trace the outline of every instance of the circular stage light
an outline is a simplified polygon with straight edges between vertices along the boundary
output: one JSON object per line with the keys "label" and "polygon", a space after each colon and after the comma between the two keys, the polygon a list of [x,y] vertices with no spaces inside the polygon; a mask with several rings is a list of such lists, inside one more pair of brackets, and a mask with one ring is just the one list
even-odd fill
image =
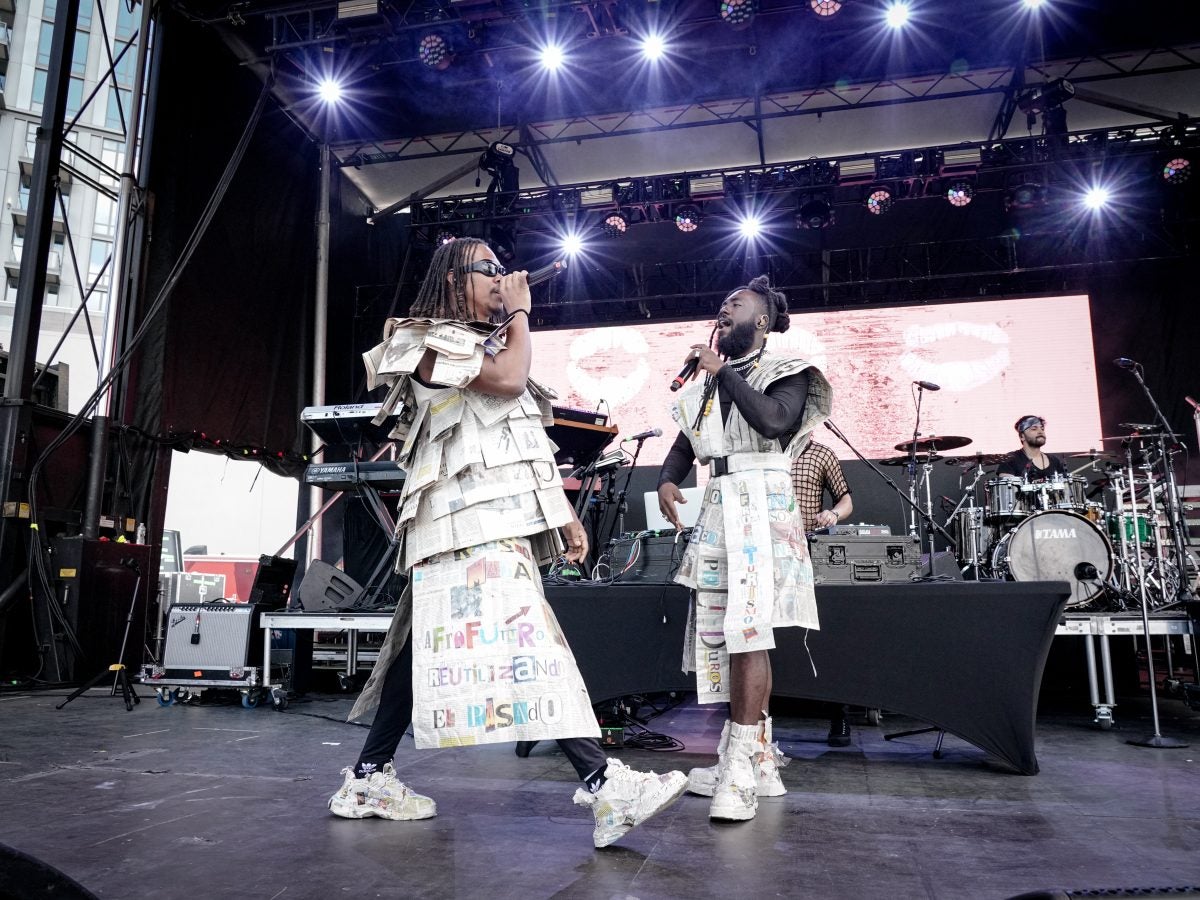
{"label": "circular stage light", "polygon": [[811,9],[816,15],[824,17],[832,16],[841,10],[843,3],[838,0],[810,0]]}
{"label": "circular stage light", "polygon": [[883,215],[890,211],[894,202],[890,190],[885,187],[880,187],[871,191],[865,201],[866,208],[869,213],[875,215]]}
{"label": "circular stage light", "polygon": [[1171,160],[1164,164],[1162,174],[1163,179],[1167,184],[1176,185],[1180,185],[1188,181],[1191,176],[1191,167],[1189,159],[1178,157]]}
{"label": "circular stage light", "polygon": [[418,49],[418,56],[421,62],[434,70],[441,71],[449,67],[453,59],[447,41],[438,33],[428,33],[421,38]]}
{"label": "circular stage light", "polygon": [[601,226],[601,230],[604,235],[610,237],[617,237],[624,234],[627,230],[629,223],[625,215],[619,212],[612,212],[604,220]]}
{"label": "circular stage light", "polygon": [[950,185],[946,194],[946,198],[951,205],[957,207],[964,207],[970,204],[974,196],[974,188],[969,182],[963,181],[957,181]]}
{"label": "circular stage light", "polygon": [[695,231],[699,227],[702,217],[700,208],[694,204],[690,203],[684,203],[676,208],[674,218],[676,226],[681,232],[688,233]]}
{"label": "circular stage light", "polygon": [[735,30],[739,30],[749,27],[757,12],[758,0],[722,0],[719,10],[721,20]]}

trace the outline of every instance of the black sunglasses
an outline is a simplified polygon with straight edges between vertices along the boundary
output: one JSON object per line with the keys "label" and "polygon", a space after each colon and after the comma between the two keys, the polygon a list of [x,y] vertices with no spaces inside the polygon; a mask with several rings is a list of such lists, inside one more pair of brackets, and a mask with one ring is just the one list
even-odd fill
{"label": "black sunglasses", "polygon": [[492,260],[484,259],[475,262],[466,267],[465,271],[469,273],[478,273],[483,274],[487,277],[505,276],[508,272],[505,267]]}

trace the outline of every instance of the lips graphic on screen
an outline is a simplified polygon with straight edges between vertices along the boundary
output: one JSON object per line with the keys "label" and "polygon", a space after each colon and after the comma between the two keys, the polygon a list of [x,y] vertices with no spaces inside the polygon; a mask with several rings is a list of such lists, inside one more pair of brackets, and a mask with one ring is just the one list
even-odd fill
{"label": "lips graphic on screen", "polygon": [[904,330],[904,345],[908,348],[899,359],[900,366],[911,379],[931,381],[950,391],[967,391],[984,384],[1000,375],[1010,363],[1009,336],[996,324],[953,321],[936,324],[910,326]]}
{"label": "lips graphic on screen", "polygon": [[572,388],[586,403],[595,403],[603,397],[614,408],[637,397],[648,382],[649,368],[646,358],[649,349],[644,336],[638,329],[631,327],[611,327],[590,330],[575,337],[570,344],[566,374]]}

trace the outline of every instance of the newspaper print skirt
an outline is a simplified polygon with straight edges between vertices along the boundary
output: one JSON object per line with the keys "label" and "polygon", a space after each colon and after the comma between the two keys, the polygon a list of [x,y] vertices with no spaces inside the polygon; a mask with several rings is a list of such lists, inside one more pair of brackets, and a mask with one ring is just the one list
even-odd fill
{"label": "newspaper print skirt", "polygon": [[592,705],[573,656],[547,600],[528,539],[518,538],[490,542],[440,554],[413,567],[411,577],[413,616],[413,730],[417,748],[427,748],[576,737],[600,736]]}
{"label": "newspaper print skirt", "polygon": [[695,670],[699,703],[728,702],[730,696],[729,655],[774,648],[773,628],[796,626],[819,629],[811,562],[790,476],[791,459],[781,454],[738,454],[748,468],[710,479],[697,522],[675,580],[695,591],[682,664],[685,671]]}

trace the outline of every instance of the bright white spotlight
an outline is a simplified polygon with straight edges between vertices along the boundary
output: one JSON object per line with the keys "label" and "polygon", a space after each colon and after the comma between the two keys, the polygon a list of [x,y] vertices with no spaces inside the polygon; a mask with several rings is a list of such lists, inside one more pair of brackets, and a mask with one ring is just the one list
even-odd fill
{"label": "bright white spotlight", "polygon": [[643,56],[650,61],[656,61],[662,58],[666,52],[666,44],[664,38],[660,35],[654,34],[650,34],[643,39],[641,44]]}
{"label": "bright white spotlight", "polygon": [[562,66],[565,60],[565,55],[563,50],[560,46],[553,44],[548,44],[541,50],[541,60],[543,67],[550,71],[556,71]]}
{"label": "bright white spotlight", "polygon": [[1046,0],[1022,0],[1023,5],[1027,8],[1033,10],[1039,9],[1046,4]]}
{"label": "bright white spotlight", "polygon": [[339,82],[330,78],[325,78],[318,84],[318,93],[323,101],[330,104],[336,103],[342,98],[342,88]]}
{"label": "bright white spotlight", "polygon": [[885,18],[888,25],[893,28],[901,28],[908,22],[911,14],[911,8],[909,3],[904,0],[897,0],[887,7]]}
{"label": "bright white spotlight", "polygon": [[568,256],[574,256],[581,252],[583,248],[583,240],[578,234],[568,234],[562,237],[561,246],[562,252]]}
{"label": "bright white spotlight", "polygon": [[761,220],[754,216],[748,216],[739,221],[738,225],[738,229],[743,238],[749,239],[753,239],[760,235],[763,229]]}
{"label": "bright white spotlight", "polygon": [[1083,198],[1084,205],[1090,210],[1097,211],[1107,206],[1111,196],[1109,191],[1105,187],[1095,186],[1087,191]]}

